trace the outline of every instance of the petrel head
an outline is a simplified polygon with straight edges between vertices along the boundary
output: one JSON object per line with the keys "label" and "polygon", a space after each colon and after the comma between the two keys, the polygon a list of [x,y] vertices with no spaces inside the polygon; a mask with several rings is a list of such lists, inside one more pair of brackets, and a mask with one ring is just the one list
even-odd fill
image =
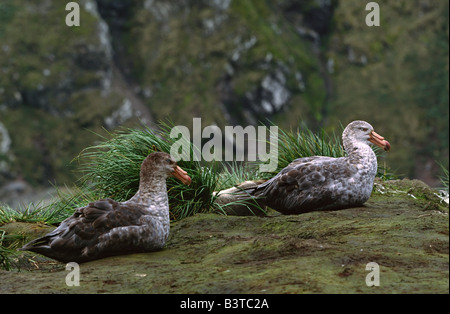
{"label": "petrel head", "polygon": [[354,121],[347,125],[343,133],[343,137],[348,137],[354,140],[364,142],[368,144],[371,143],[382,148],[386,151],[390,151],[390,143],[386,140],[382,136],[375,132],[372,126],[368,122],[357,120],[359,121]]}
{"label": "petrel head", "polygon": [[168,177],[172,176],[180,180],[184,184],[188,185],[192,182],[186,171],[185,171],[177,165],[177,163],[173,157],[169,154],[162,152],[156,152],[149,155],[143,162],[141,166],[141,175],[145,175],[147,173],[153,173],[157,172],[162,173]]}

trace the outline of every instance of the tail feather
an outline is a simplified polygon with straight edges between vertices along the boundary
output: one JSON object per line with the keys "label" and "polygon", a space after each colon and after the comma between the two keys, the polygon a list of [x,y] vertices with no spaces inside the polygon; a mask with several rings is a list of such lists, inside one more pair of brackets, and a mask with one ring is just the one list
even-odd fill
{"label": "tail feather", "polygon": [[48,235],[43,237],[36,239],[26,244],[18,250],[23,251],[31,251],[62,262],[77,262],[79,257],[79,252],[62,250],[63,251],[53,249],[50,244],[54,235]]}
{"label": "tail feather", "polygon": [[18,250],[23,251],[34,251],[35,249],[44,248],[46,247],[49,248],[49,242],[50,238],[47,234],[46,236],[41,237],[31,241],[26,244],[21,248]]}
{"label": "tail feather", "polygon": [[43,255],[53,258],[52,255],[52,251],[50,245],[49,246],[50,240],[50,236],[46,235],[46,236],[38,238],[29,242],[22,247],[17,250],[22,251],[30,251]]}
{"label": "tail feather", "polygon": [[265,215],[266,211],[264,201],[263,199],[255,195],[259,185],[262,182],[256,181],[246,181],[234,187],[217,192],[215,192],[216,202],[225,213],[231,215],[247,216],[250,215]]}
{"label": "tail feather", "polygon": [[52,242],[54,242],[55,238],[59,234],[54,231],[42,237],[33,240],[24,245],[23,247],[18,249],[20,251],[29,251],[37,253],[62,262],[74,261],[71,252],[62,252],[55,250],[51,247]]}

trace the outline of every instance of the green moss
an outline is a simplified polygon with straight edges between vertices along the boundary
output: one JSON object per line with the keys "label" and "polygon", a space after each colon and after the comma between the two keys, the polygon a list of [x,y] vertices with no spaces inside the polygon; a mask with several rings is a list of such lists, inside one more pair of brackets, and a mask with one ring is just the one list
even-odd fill
{"label": "green moss", "polygon": [[[123,34],[128,51],[124,57],[130,62],[134,76],[137,77],[141,86],[150,86],[154,94],[148,102],[157,119],[166,118],[171,110],[194,113],[194,116],[201,116],[206,123],[225,124],[221,111],[209,109],[221,101],[221,94],[218,90],[226,76],[226,65],[232,63],[235,73],[230,79],[232,104],[227,104],[231,113],[233,106],[241,108],[245,94],[255,90],[260,84],[263,77],[274,72],[280,64],[293,68],[298,68],[306,76],[317,69],[317,62],[311,54],[309,43],[298,35],[294,27],[285,20],[277,4],[267,1],[237,1],[231,3],[230,9],[223,14],[223,23],[217,23],[212,31],[207,31],[204,26],[204,21],[217,19],[217,12],[205,5],[193,6],[187,15],[175,2],[170,4],[172,15],[162,20],[155,19],[148,10],[138,10],[130,23],[132,32]],[[170,117],[177,123],[188,125],[191,118],[181,115],[176,117]],[[293,72],[287,74],[288,86],[296,86]],[[264,60],[270,52],[274,61],[270,65]],[[239,60],[231,60],[235,52],[239,53]],[[316,92],[307,90],[312,99]],[[251,47],[244,47],[251,41],[255,41]],[[171,29],[168,33],[160,30]],[[236,112],[238,117],[242,112]],[[158,106],[162,102],[165,106]]]}
{"label": "green moss", "polygon": [[[73,172],[77,166],[71,162],[85,146],[86,142],[94,143],[99,137],[93,133],[106,134],[102,128],[104,117],[109,115],[122,103],[116,102],[121,99],[112,94],[107,97],[101,97],[99,91],[91,91],[75,93],[63,104],[67,111],[72,111],[64,119],[50,114],[45,110],[22,105],[15,109],[8,110],[8,116],[3,122],[8,130],[14,130],[11,135],[13,151],[19,156],[33,156],[33,158],[24,158],[16,159],[10,164],[12,172],[22,174],[25,180],[34,185],[48,185],[47,177],[52,177],[60,184],[73,182],[78,176]],[[27,128],[16,128],[17,125],[21,125],[23,121],[27,121]],[[132,123],[137,121],[131,120],[127,123]]]}
{"label": "green moss", "polygon": [[[330,46],[336,66],[334,77],[334,94],[330,101],[330,124],[358,119],[370,121],[375,127],[379,124],[383,129],[379,132],[392,139],[392,147],[396,147],[389,156],[389,164],[400,174],[416,177],[418,173],[417,165],[436,161],[448,165],[448,149],[440,144],[448,142],[448,125],[441,124],[429,125],[423,117],[433,115],[438,112],[441,117],[448,117],[448,34],[448,3],[443,1],[430,2],[427,6],[418,6],[414,1],[379,2],[381,10],[381,27],[368,28],[364,22],[364,3],[352,1],[340,1],[335,13],[336,28],[330,41]],[[391,120],[394,116],[397,123],[384,125],[384,121]],[[349,60],[352,50],[354,61]],[[438,172],[438,167],[432,167],[434,172]],[[415,145],[403,145],[412,141]],[[429,157],[418,158],[421,154]]]}
{"label": "green moss", "polygon": [[60,184],[73,182],[77,176],[72,173],[75,166],[69,162],[89,143],[93,143],[96,138],[90,131],[100,132],[106,116],[110,115],[123,101],[122,96],[112,92],[106,98],[101,94],[102,74],[104,58],[101,51],[98,33],[98,20],[88,12],[81,10],[81,27],[67,27],[64,21],[66,15],[65,2],[50,4],[46,2],[40,3],[18,0],[13,3],[9,1],[0,3],[0,32],[2,36],[2,43],[0,49],[0,68],[4,72],[0,77],[0,85],[3,91],[0,95],[0,105],[5,105],[1,114],[1,120],[9,132],[12,140],[11,153],[15,158],[8,164],[13,175],[21,175],[32,185],[48,185],[50,180],[55,180]]}
{"label": "green moss", "polygon": [[[340,1],[335,10],[330,34],[320,37],[320,47],[312,47],[312,41],[299,34],[299,27],[307,27],[307,16],[320,6],[319,1],[259,0],[232,1],[228,10],[222,11],[205,2],[188,1],[189,8],[177,1],[164,1],[171,14],[161,18],[153,16],[151,10],[141,8],[144,1],[133,1],[122,26],[109,28],[122,30],[112,36],[117,65],[131,82],[129,86],[152,90],[152,97],[140,99],[149,107],[155,121],[169,117],[177,124],[190,125],[193,116],[201,116],[205,125],[215,123],[221,126],[228,124],[218,104],[224,104],[233,121],[248,125],[246,93],[257,91],[264,77],[282,71],[286,78],[291,99],[283,111],[270,118],[283,128],[296,127],[300,121],[330,129],[355,119],[367,120],[391,142],[393,148],[387,160],[391,168],[410,177],[417,177],[422,165],[438,162],[448,167],[448,2],[437,1],[418,4],[413,1],[380,1],[382,27],[369,29],[364,22],[366,3],[356,0]],[[16,108],[33,112],[23,113],[21,118],[30,118],[32,131],[17,130],[18,134],[41,137],[50,133],[49,128],[53,126],[55,135],[47,143],[52,156],[50,165],[37,167],[35,173],[26,174],[35,181],[49,167],[67,173],[60,175],[69,178],[70,166],[65,170],[63,165],[88,144],[91,138],[79,131],[88,128],[97,131],[102,122],[101,115],[109,114],[113,108],[124,100],[121,93],[103,100],[100,91],[102,78],[97,68],[108,67],[101,62],[85,63],[89,54],[100,48],[97,19],[82,8],[81,27],[67,27],[64,22],[66,1],[55,3],[5,0],[0,3],[0,88],[1,118],[10,131],[18,122]],[[22,153],[30,154],[34,140],[15,135],[12,154],[17,158],[16,170],[22,162],[30,173],[35,165],[49,159],[40,156],[31,164]],[[71,142],[56,118],[66,120],[67,129],[80,138]],[[327,58],[334,61],[334,73],[324,72]],[[44,132],[37,128],[33,113],[42,118]],[[306,89],[299,89],[296,72],[302,74]],[[288,6],[299,4],[295,13],[286,11]],[[76,143],[73,149],[57,143]],[[232,64],[234,74],[227,73],[226,66]],[[266,116],[255,113],[255,119],[265,120]],[[256,40],[250,48],[243,47],[251,40]],[[239,51],[239,59],[233,60],[235,51]],[[318,58],[313,48],[323,52]],[[29,144],[28,149],[18,141]]]}
{"label": "green moss", "polygon": [[11,0],[8,0],[1,3],[0,4],[0,38],[4,37],[5,30],[8,24],[11,20],[13,20],[15,13],[16,15],[17,6],[15,6]]}
{"label": "green moss", "polygon": [[[449,226],[448,213],[437,210],[424,212],[420,204],[405,194],[375,194],[364,206],[337,211],[314,212],[300,215],[279,215],[272,213],[267,217],[242,217],[199,214],[174,223],[171,227],[171,234],[165,249],[159,252],[114,257],[83,264],[80,287],[66,287],[64,279],[68,272],[61,270],[50,272],[46,270],[15,273],[2,272],[2,282],[0,292],[36,292],[46,293],[59,292],[76,293],[82,291],[86,293],[110,292],[131,293],[398,293],[448,293],[448,230]],[[380,287],[367,287],[365,281],[368,272],[365,265],[370,262],[376,262],[380,267]],[[392,182],[392,186],[400,184],[406,189],[414,189],[419,183],[405,180],[400,182]]]}

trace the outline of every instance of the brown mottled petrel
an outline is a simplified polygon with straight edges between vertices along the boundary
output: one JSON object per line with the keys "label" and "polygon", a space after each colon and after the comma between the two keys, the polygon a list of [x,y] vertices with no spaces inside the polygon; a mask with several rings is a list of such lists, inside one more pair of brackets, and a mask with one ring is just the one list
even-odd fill
{"label": "brown mottled petrel", "polygon": [[262,184],[242,188],[235,199],[247,200],[251,199],[256,200],[259,205],[268,206],[284,214],[299,214],[312,211],[340,209],[362,205],[369,199],[373,188],[374,179],[377,172],[377,157],[369,144],[377,145],[386,151],[390,151],[390,143],[374,131],[373,127],[365,121],[353,121],[345,129],[342,136],[344,148],[348,156],[337,158],[318,156],[300,158],[293,161],[275,176]]}
{"label": "brown mottled petrel", "polygon": [[110,256],[141,252],[147,252],[159,250],[164,246],[169,234],[170,224],[168,198],[166,184],[166,179],[172,175],[185,184],[190,184],[191,179],[184,170],[177,166],[176,162],[169,154],[159,152],[150,154],[141,164],[139,190],[130,200],[123,202],[117,202],[111,199],[103,199],[90,203],[85,207],[77,208],[74,214],[62,222],[58,228],[44,236],[27,243],[21,250],[32,251],[63,262],[85,262]]}

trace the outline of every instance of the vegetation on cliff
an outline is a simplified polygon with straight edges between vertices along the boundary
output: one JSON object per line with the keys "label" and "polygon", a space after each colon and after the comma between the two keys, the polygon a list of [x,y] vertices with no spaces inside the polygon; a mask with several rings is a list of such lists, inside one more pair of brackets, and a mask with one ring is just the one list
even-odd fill
{"label": "vegetation on cliff", "polygon": [[65,3],[53,1],[36,2],[4,0],[0,5],[0,172],[0,184],[20,176],[33,185],[72,183],[76,178],[70,160],[85,147],[95,144],[96,136],[89,131],[103,134],[102,126],[111,131],[122,125],[135,127],[138,120],[153,128],[152,122],[170,117],[175,124],[190,126],[193,117],[201,117],[205,124],[230,125],[255,125],[268,118],[284,129],[295,128],[301,121],[314,131],[324,128],[328,133],[337,132],[340,121],[345,124],[354,119],[369,120],[397,149],[390,154],[390,166],[397,173],[439,184],[435,177],[442,172],[436,161],[448,168],[448,85],[448,3],[444,1],[380,1],[381,27],[368,27],[365,23],[365,3],[357,0],[342,1],[288,0],[266,1],[196,1],[138,0],[125,3],[114,0],[80,0],[82,22],[80,27],[65,26]]}

